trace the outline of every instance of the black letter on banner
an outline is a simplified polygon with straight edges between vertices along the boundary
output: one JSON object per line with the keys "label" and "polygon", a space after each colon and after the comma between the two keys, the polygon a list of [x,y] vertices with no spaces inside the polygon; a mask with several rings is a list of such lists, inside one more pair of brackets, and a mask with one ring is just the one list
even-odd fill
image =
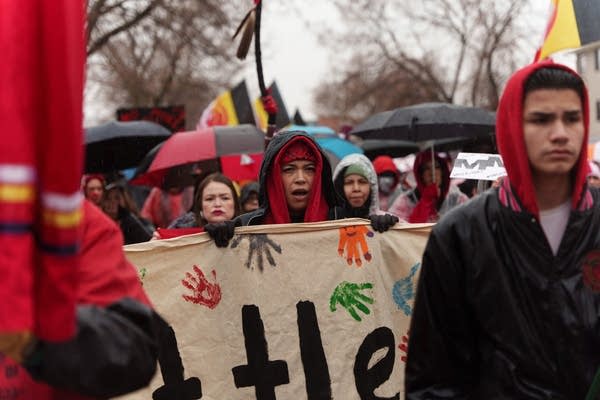
{"label": "black letter on banner", "polygon": [[[361,400],[399,399],[399,393],[390,398],[385,398],[379,397],[374,394],[374,390],[389,379],[393,369],[395,357],[395,342],[393,334],[389,328],[385,327],[380,327],[371,332],[364,340],[360,347],[355,360],[354,370],[355,384]],[[387,354],[369,369],[368,366],[372,356],[377,350],[388,347]]]}
{"label": "black letter on banner", "polygon": [[164,385],[156,389],[152,395],[152,400],[170,400],[174,399],[183,400],[196,400],[202,398],[201,380],[195,376],[184,380],[184,368],[178,348],[174,330],[162,318],[158,318],[159,334],[159,352],[158,357]]}
{"label": "black letter on banner", "polygon": [[242,320],[248,364],[236,366],[232,370],[235,384],[237,388],[255,386],[256,400],[276,400],[274,387],[276,386],[289,383],[289,378],[287,364],[284,360],[269,361],[267,343],[265,338],[264,327],[263,323],[261,319],[258,307],[254,305],[245,305],[242,309]]}
{"label": "black letter on banner", "polygon": [[315,308],[313,303],[308,301],[297,302],[298,325],[301,355],[305,376],[307,395],[307,400],[328,400],[332,399],[330,377],[327,363],[321,339]]}

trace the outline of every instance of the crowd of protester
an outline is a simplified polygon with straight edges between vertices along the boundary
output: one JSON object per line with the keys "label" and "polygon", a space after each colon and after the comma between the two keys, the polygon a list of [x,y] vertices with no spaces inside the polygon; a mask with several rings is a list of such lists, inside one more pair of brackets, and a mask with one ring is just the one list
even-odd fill
{"label": "crowd of protester", "polygon": [[[371,160],[361,154],[350,154],[338,162],[333,172],[327,158],[314,140],[302,132],[284,132],[278,134],[265,153],[265,161],[258,181],[245,181],[240,185],[219,172],[207,174],[192,187],[162,189],[152,187],[139,210],[130,193],[132,187],[121,177],[112,182],[101,174],[86,174],[82,180],[82,190],[86,198],[99,207],[120,226],[127,245],[155,239],[164,239],[204,231],[204,225],[234,220],[238,216],[244,216],[238,221],[243,225],[250,219],[252,224],[298,222],[356,217],[369,219],[374,215],[386,215],[396,217],[400,223],[434,223],[451,209],[477,194],[477,181],[450,180],[451,160],[448,154],[424,150],[416,155],[412,171],[400,171],[391,157],[384,155]],[[286,197],[284,165],[299,161],[311,162],[320,173],[314,184],[322,194],[307,201],[312,206],[297,215],[294,210],[293,195]],[[311,151],[285,151],[283,159],[279,154],[286,140],[302,143]],[[301,192],[313,184],[313,179],[309,186],[294,189]],[[313,210],[312,205],[316,205],[320,210]],[[283,186],[283,191],[273,188]],[[285,211],[279,210],[286,207],[292,207]]]}
{"label": "crowd of protester", "polygon": [[[397,224],[433,223],[421,259],[414,305],[410,310],[410,329],[398,347],[406,352],[403,398],[408,400],[451,399],[598,399],[600,392],[600,165],[588,160],[587,145],[590,135],[590,103],[585,82],[573,69],[549,60],[529,64],[512,74],[503,90],[496,113],[496,139],[507,175],[489,184],[450,180],[451,156],[428,149],[417,154],[411,171],[399,171],[393,158],[381,155],[372,161],[358,153],[343,158],[334,168],[313,137],[301,131],[283,131],[266,139],[264,157],[256,182],[235,182],[218,171],[206,171],[191,187],[154,187],[142,204],[134,202],[129,183],[116,173],[84,175],[78,190],[80,141],[85,55],[83,5],[64,0],[49,2],[0,2],[0,43],[4,58],[0,65],[2,125],[6,130],[0,163],[0,229],[4,306],[0,313],[0,399],[27,400],[79,400],[118,397],[149,385],[162,354],[177,373],[165,373],[166,381],[184,380],[181,354],[169,351],[164,343],[177,344],[167,316],[157,314],[145,292],[138,272],[125,256],[123,245],[207,232],[219,248],[227,246],[239,226],[317,222],[357,218],[368,220],[372,230],[385,234]],[[380,398],[358,386],[378,387],[394,365],[393,352],[383,353],[375,330],[358,350],[372,347],[365,376],[355,364],[354,373],[360,398]],[[249,368],[269,360],[261,318],[244,326]],[[320,355],[310,353],[322,340],[307,334],[298,317],[302,363],[321,364]],[[256,380],[256,397],[276,398],[258,387],[273,377],[256,369],[239,381]],[[153,393],[153,398],[200,398],[189,389],[176,387]],[[318,379],[331,384],[326,367],[320,376],[306,375],[307,389]],[[260,343],[263,352],[253,354],[248,343]],[[312,391],[312,398],[331,398],[331,393]]]}
{"label": "crowd of protester", "polygon": [[[371,160],[359,153],[343,157],[334,167],[313,137],[302,131],[281,131],[268,140],[257,181],[237,183],[221,173],[206,171],[194,186],[179,188],[152,188],[139,211],[125,178],[92,174],[83,176],[80,189],[85,197],[86,220],[104,221],[97,226],[120,228],[124,245],[164,239],[206,231],[219,247],[227,247],[238,226],[316,222],[354,218],[368,219],[372,229],[382,234],[398,224],[435,223],[424,252],[411,326],[406,369],[406,399],[456,398],[582,398],[595,375],[598,357],[590,349],[600,347],[596,330],[598,310],[597,288],[595,265],[584,263],[598,247],[598,188],[600,184],[600,166],[587,158],[588,121],[586,89],[580,77],[564,66],[550,63],[530,66],[516,73],[507,86],[498,111],[497,138],[508,176],[486,183],[450,179],[451,155],[427,149],[416,154],[411,171],[400,171],[392,158],[384,155]],[[562,341],[540,335],[550,327],[575,345],[568,354],[557,358],[545,354]],[[153,362],[156,348],[151,342],[137,355]],[[63,384],[59,375],[44,370],[45,382]],[[140,304],[148,303],[138,285],[131,285]],[[145,370],[131,387],[140,386],[152,370]],[[145,318],[160,322],[161,318],[147,307]],[[516,317],[521,323],[511,331],[498,325],[510,326]],[[489,311],[501,302],[506,309],[495,313]],[[31,376],[42,373],[25,363]],[[69,389],[92,392],[98,389],[74,387]],[[592,270],[583,277],[581,263]],[[155,337],[161,329],[149,329],[148,334]],[[514,375],[515,365],[524,370],[519,376]],[[566,385],[549,377],[563,377]],[[93,254],[100,250],[90,244]],[[56,349],[57,364],[62,362]],[[54,351],[50,344],[44,351]]]}

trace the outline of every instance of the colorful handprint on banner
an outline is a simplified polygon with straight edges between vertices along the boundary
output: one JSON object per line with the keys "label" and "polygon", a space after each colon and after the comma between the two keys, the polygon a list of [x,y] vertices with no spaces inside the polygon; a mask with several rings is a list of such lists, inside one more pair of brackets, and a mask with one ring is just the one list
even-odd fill
{"label": "colorful handprint on banner", "polygon": [[413,299],[415,294],[415,290],[413,280],[416,273],[420,266],[420,263],[416,263],[411,269],[407,276],[397,281],[394,285],[392,291],[392,296],[394,301],[397,305],[405,314],[405,315],[410,316],[412,312],[412,309],[408,302]]}
{"label": "colorful handprint on banner", "polygon": [[196,275],[195,276],[188,272],[186,272],[186,278],[182,280],[183,286],[192,291],[192,295],[181,295],[185,300],[192,303],[203,305],[209,308],[213,309],[217,306],[221,299],[221,290],[220,286],[216,281],[216,271],[212,269],[212,275],[215,282],[213,283],[209,282],[204,273],[198,266],[194,265],[193,269]]}
{"label": "colorful handprint on banner", "polygon": [[353,261],[358,267],[362,266],[361,253],[366,261],[371,262],[372,256],[369,252],[366,236],[372,237],[375,234],[363,225],[359,225],[357,226],[351,226],[340,228],[339,233],[338,254],[343,258],[346,253],[345,257],[348,265],[352,265]]}
{"label": "colorful handprint on banner", "polygon": [[283,253],[280,245],[272,240],[265,234],[251,234],[249,235],[237,235],[232,241],[230,248],[234,249],[241,243],[242,239],[247,238],[249,242],[249,251],[247,260],[245,264],[246,268],[251,268],[253,258],[256,257],[256,263],[260,271],[263,271],[264,267],[264,259],[266,256],[267,262],[273,267],[277,266],[270,248],[279,254]]}
{"label": "colorful handprint on banner", "polygon": [[401,355],[400,358],[402,362],[406,362],[407,361],[408,347],[410,332],[411,331],[407,331],[405,335],[402,336],[400,344],[398,346]]}
{"label": "colorful handprint on banner", "polygon": [[373,304],[374,301],[372,297],[367,296],[361,293],[362,290],[367,289],[372,289],[373,287],[372,283],[366,283],[358,284],[344,281],[336,287],[330,299],[330,312],[336,312],[336,304],[338,303],[347,310],[350,315],[357,321],[361,321],[362,320],[355,309],[356,308],[361,311],[366,315],[370,314],[369,308],[364,303]]}

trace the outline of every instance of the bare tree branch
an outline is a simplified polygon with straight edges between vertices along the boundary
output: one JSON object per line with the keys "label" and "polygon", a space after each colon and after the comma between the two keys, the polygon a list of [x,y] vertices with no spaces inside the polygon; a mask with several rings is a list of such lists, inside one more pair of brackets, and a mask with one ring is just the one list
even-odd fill
{"label": "bare tree branch", "polygon": [[[94,22],[88,25],[88,39],[87,54],[88,56],[94,53],[107,44],[111,38],[131,28],[149,16],[162,1],[163,0],[151,0],[146,7],[137,12],[128,19],[123,20],[122,22],[113,28],[97,37],[94,37],[93,33],[93,29],[97,29],[98,25],[98,19],[103,15],[108,15],[115,9],[120,8],[122,9],[126,2],[125,0],[120,1],[106,7],[106,1],[100,0],[98,2],[99,6],[92,5],[92,9],[96,14],[92,16],[93,21]],[[93,4],[95,2],[89,2]]]}
{"label": "bare tree branch", "polygon": [[[360,120],[371,113],[399,106],[407,99],[414,102],[437,101],[468,103],[493,109],[497,106],[499,90],[510,69],[520,62],[519,44],[526,31],[521,30],[520,22],[528,17],[520,12],[524,7],[522,0],[507,0],[503,2],[492,0],[422,0],[418,2],[407,2],[400,0],[334,0],[337,7],[344,12],[347,29],[336,36],[328,31],[329,42],[339,58],[341,54],[347,54],[348,60],[328,76],[338,76],[322,83],[314,97],[319,109],[339,112],[341,117],[349,121]],[[395,95],[384,89],[386,85],[402,92]],[[390,98],[395,99],[396,105],[389,102]],[[361,73],[360,66],[369,74]],[[364,102],[369,106],[359,106]]]}

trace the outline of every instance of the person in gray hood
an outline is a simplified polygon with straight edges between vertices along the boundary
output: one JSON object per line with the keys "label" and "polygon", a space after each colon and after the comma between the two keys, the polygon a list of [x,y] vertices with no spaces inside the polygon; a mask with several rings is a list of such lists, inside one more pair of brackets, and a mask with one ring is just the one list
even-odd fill
{"label": "person in gray hood", "polygon": [[369,218],[373,215],[379,215],[378,222],[382,231],[386,231],[392,226],[400,220],[397,217],[386,213],[380,209],[379,204],[377,175],[371,162],[367,157],[361,154],[351,154],[344,157],[337,165],[333,175],[334,188],[342,199],[342,205],[345,211],[346,217]]}

